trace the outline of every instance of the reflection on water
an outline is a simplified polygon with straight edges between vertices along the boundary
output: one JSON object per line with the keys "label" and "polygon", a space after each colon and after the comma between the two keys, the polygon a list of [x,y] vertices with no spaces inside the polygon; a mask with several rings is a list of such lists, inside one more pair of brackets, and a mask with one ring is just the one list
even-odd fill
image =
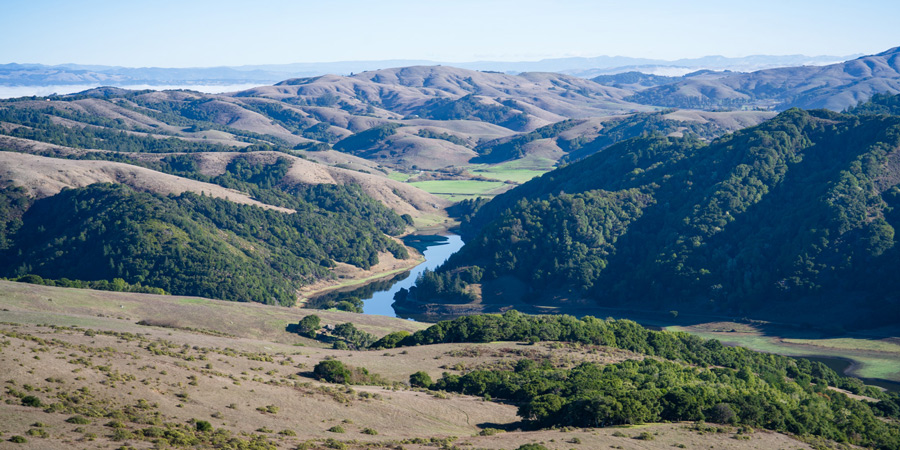
{"label": "reflection on water", "polygon": [[403,280],[409,276],[410,272],[406,271],[397,275],[383,279],[370,282],[361,287],[348,291],[339,291],[341,290],[330,291],[309,299],[303,307],[314,309],[327,309],[326,304],[335,303],[354,297],[361,299],[369,299],[377,292],[390,289],[393,284]]}
{"label": "reflection on water", "polygon": [[[854,375],[844,373],[851,367],[851,362],[848,360],[840,358],[824,357],[805,357],[803,358],[815,362],[820,362],[833,370],[839,374],[848,376],[852,376]],[[900,382],[897,382],[880,379],[866,378],[856,377],[861,379],[866,384],[880,387],[892,392],[900,392]]]}
{"label": "reflection on water", "polygon": [[463,244],[461,237],[454,234],[449,234],[445,236],[427,235],[410,235],[403,239],[405,244],[424,254],[425,262],[417,266],[410,271],[387,280],[376,281],[356,289],[344,291],[333,291],[311,298],[307,303],[307,307],[314,308],[329,301],[340,301],[347,298],[356,297],[363,300],[363,313],[396,317],[396,313],[392,307],[394,294],[402,288],[409,288],[414,285],[416,279],[425,269],[433,270],[447,260],[450,256],[461,248]]}

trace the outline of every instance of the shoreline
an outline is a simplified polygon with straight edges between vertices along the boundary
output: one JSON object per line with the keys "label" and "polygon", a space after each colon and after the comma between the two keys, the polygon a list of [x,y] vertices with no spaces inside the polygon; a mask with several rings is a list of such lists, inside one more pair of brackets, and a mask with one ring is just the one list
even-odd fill
{"label": "shoreline", "polygon": [[306,287],[314,286],[317,284],[325,284],[325,286],[319,287],[315,287],[308,291],[301,289],[298,293],[299,296],[295,304],[294,308],[304,308],[307,302],[312,298],[323,294],[329,292],[346,288],[356,287],[401,273],[412,270],[412,269],[425,262],[425,258],[418,252],[408,247],[408,249],[414,251],[418,256],[415,258],[410,258],[412,262],[406,266],[392,268],[386,271],[379,272],[365,277],[354,277],[341,279],[327,280],[323,280]]}
{"label": "shoreline", "polygon": [[[362,273],[350,274],[342,278],[337,278],[329,280],[320,280],[315,283],[305,286],[297,291],[298,297],[294,307],[303,309],[311,298],[333,291],[357,287],[402,273],[409,271],[426,262],[424,254],[410,246],[403,244],[411,256],[408,260],[400,260],[394,259],[395,263],[389,267],[373,273],[371,269],[365,271],[345,264],[344,269],[350,271],[358,271]],[[452,223],[444,222],[443,224],[420,227],[396,237],[402,244],[402,238],[413,235],[432,236],[443,235],[448,232]],[[379,264],[383,264],[387,254],[381,254],[379,258]]]}

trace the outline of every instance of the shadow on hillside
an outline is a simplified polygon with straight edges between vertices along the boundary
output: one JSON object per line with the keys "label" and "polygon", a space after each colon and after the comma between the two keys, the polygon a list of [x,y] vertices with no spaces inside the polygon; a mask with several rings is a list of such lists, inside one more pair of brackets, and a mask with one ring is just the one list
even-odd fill
{"label": "shadow on hillside", "polygon": [[481,423],[476,424],[477,427],[483,430],[489,429],[493,429],[500,430],[507,432],[520,431],[527,431],[537,428],[527,422],[523,421],[516,421],[518,422],[504,423],[505,424],[487,422]]}

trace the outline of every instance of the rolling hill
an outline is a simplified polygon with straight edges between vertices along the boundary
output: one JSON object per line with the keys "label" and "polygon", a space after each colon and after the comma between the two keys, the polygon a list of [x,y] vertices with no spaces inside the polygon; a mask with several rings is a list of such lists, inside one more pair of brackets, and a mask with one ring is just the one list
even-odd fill
{"label": "rolling hill", "polygon": [[[351,76],[327,76],[287,80],[272,86],[264,86],[231,94],[213,95],[187,91],[131,91],[119,88],[97,88],[77,94],[40,99],[24,98],[2,102],[3,116],[0,120],[0,135],[77,148],[147,153],[253,151],[277,148],[324,164],[378,175],[397,170],[408,173],[453,171],[485,158],[477,148],[526,135],[535,130],[572,119],[589,123],[580,137],[568,132],[567,142],[597,138],[590,130],[608,118],[634,114],[649,114],[658,109],[621,100],[631,92],[601,85],[588,80],[552,73],[499,74],[439,66],[427,67],[418,66],[365,72]],[[543,168],[565,157],[569,148],[557,146],[555,137],[514,158],[533,154]],[[731,119],[705,127],[704,122],[719,122],[712,113],[702,118],[690,114],[679,120],[704,126],[708,138],[735,129]],[[734,113],[747,115],[739,124],[754,124],[766,117],[757,113]],[[665,132],[677,132],[691,128],[674,122]],[[380,198],[398,187],[381,189]],[[656,130],[660,127],[644,126],[643,131]]]}
{"label": "rolling hill", "polygon": [[[104,206],[118,213],[126,198],[135,198],[137,204],[170,214],[155,231],[179,226],[169,216],[183,214],[210,217],[213,199],[204,199],[199,212],[191,196],[199,194],[267,207],[272,214],[314,210],[325,223],[346,212],[361,241],[356,252],[351,230],[340,225],[325,226],[340,231],[332,246],[294,255],[311,263],[292,282],[292,289],[324,277],[335,264],[347,264],[366,271],[391,252],[394,259],[402,254],[384,234],[402,233],[400,220],[424,226],[439,223],[449,202],[415,188],[411,182],[455,200],[457,194],[499,193],[559,164],[575,163],[621,144],[630,149],[643,139],[658,145],[686,146],[674,158],[612,174],[601,174],[604,180],[625,176],[645,180],[679,158],[700,157],[702,147],[726,133],[762,123],[774,114],[766,111],[727,111],[667,110],[626,101],[632,91],[555,73],[500,74],[445,67],[416,66],[355,74],[296,79],[226,95],[212,95],[189,91],[132,91],[116,88],[99,88],[72,95],[0,101],[0,145],[8,152],[0,157],[12,206],[24,195],[36,204],[66,193],[70,202],[97,195],[114,200]],[[592,205],[606,208],[605,225],[627,227],[658,205],[657,192],[641,192],[671,185],[667,178],[612,191],[610,198],[591,197]],[[576,304],[592,294],[598,274],[613,260],[566,249],[575,260],[555,260],[534,277],[559,275],[590,287],[571,295]],[[57,269],[73,262],[19,246],[5,273],[19,277],[35,266],[49,268],[40,275],[50,278],[70,277]],[[464,230],[473,236],[519,197],[501,195],[496,203],[466,221]],[[186,240],[210,243],[218,236],[239,233],[229,224],[217,224],[218,231],[198,222],[187,227],[198,232]],[[120,278],[131,284],[142,283],[149,274],[112,264],[103,279]],[[893,61],[889,52],[855,61],[879,69],[871,73],[887,76],[877,61]],[[221,247],[243,249],[283,245],[266,235],[264,244],[228,242]],[[21,235],[29,245],[55,246],[51,236]],[[690,75],[691,80],[718,80],[737,75],[705,72]],[[86,249],[112,245],[114,236],[99,233]],[[5,219],[4,239],[14,239],[17,216]],[[582,255],[597,264],[576,276]],[[141,214],[132,232],[159,218]],[[95,181],[117,184],[109,193],[91,187]],[[680,293],[696,300],[704,289],[694,286]],[[148,259],[165,262],[169,255],[163,252]],[[640,91],[637,95],[676,85],[680,82]],[[818,123],[847,121],[817,116]],[[852,61],[839,67],[853,76]],[[136,242],[135,248],[155,248],[148,242]],[[378,218],[373,225],[362,223],[371,214]],[[265,220],[293,221],[274,214]],[[488,277],[502,278],[501,271],[491,270]],[[36,222],[21,230],[51,225]],[[603,239],[619,240],[618,230]],[[647,255],[637,258],[652,267]],[[372,198],[393,211],[372,204]],[[826,73],[838,66],[815,69]]]}
{"label": "rolling hill", "polygon": [[16,86],[87,85],[98,83],[117,86],[138,85],[167,86],[175,84],[211,85],[248,84],[259,85],[273,83],[290,78],[319,76],[329,74],[345,74],[394,67],[425,65],[450,65],[471,70],[490,70],[512,74],[526,72],[557,72],[586,77],[595,72],[612,73],[621,72],[623,67],[639,67],[657,70],[725,69],[747,71],[765,68],[804,65],[820,65],[848,59],[853,56],[753,55],[739,58],[712,56],[671,61],[640,58],[602,56],[589,58],[559,58],[536,61],[509,62],[487,61],[448,64],[437,61],[407,60],[353,61],[256,65],[231,67],[183,68],[136,68],[96,65],[67,64],[57,65],[29,64],[0,64],[0,84]]}
{"label": "rolling hill", "polygon": [[284,212],[294,212],[289,209],[262,203],[237,190],[225,188],[219,185],[188,179],[122,163],[95,160],[83,161],[54,158],[4,151],[0,151],[0,176],[10,185],[24,188],[26,196],[37,199],[54,196],[64,189],[75,189],[98,183],[110,183],[127,185],[135,189],[165,195],[179,195],[185,192],[190,192],[227,200],[235,203],[251,205]]}
{"label": "rolling hill", "polygon": [[[440,213],[442,202],[412,187],[386,178],[322,165],[279,152],[124,153],[102,150],[85,150],[5,136],[3,143],[19,152],[0,151],[0,245],[2,277],[43,277],[58,285],[141,291],[149,289],[243,301],[294,304],[302,287],[329,280],[335,284],[338,268],[343,276],[374,276],[370,270],[390,271],[413,263],[406,248],[391,237],[404,233],[414,219],[409,213],[400,216],[385,205],[423,217]],[[109,146],[118,141],[128,145],[147,141],[132,141],[128,134],[108,135],[102,141],[84,129],[48,127],[39,131],[54,132],[51,142],[78,139]],[[167,142],[167,148],[191,148],[191,143]],[[366,194],[366,189],[380,195],[379,201]]]}
{"label": "rolling hill", "polygon": [[780,110],[796,107],[808,109],[823,108],[839,111],[852,107],[878,93],[900,93],[900,46],[881,53],[825,66],[808,66],[767,69],[749,73],[705,72],[686,76],[680,81],[667,80],[664,85],[642,90],[625,99],[641,103],[672,107],[713,109],[725,107],[765,107]]}
{"label": "rolling hill", "polygon": [[279,197],[292,208],[274,210],[188,192],[165,195],[137,191],[123,184],[108,183],[63,190],[55,195],[35,200],[15,185],[3,188],[0,204],[4,213],[0,238],[0,273],[8,277],[36,276],[59,281],[64,286],[100,281],[151,287],[182,295],[202,295],[221,299],[291,305],[296,302],[298,288],[321,279],[333,278],[331,271],[337,261],[366,269],[378,264],[380,258],[408,259],[408,249],[387,236],[403,233],[407,222],[357,189],[309,187],[296,191],[290,203],[287,196]]}

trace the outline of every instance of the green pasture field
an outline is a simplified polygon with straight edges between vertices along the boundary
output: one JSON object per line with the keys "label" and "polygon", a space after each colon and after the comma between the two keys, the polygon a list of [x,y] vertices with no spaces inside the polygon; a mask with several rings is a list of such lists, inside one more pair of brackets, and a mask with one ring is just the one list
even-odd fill
{"label": "green pasture field", "polygon": [[838,358],[852,361],[848,374],[864,378],[874,378],[900,382],[900,344],[884,339],[845,338],[822,339],[798,339],[767,335],[757,331],[747,332],[740,330],[736,332],[706,331],[693,327],[668,326],[664,329],[671,331],[683,331],[707,339],[716,339],[728,344],[742,346],[753,350],[790,356]]}
{"label": "green pasture field", "polygon": [[471,173],[488,178],[492,178],[504,181],[511,181],[522,184],[553,169],[555,165],[555,161],[547,158],[524,158],[526,159],[517,160],[494,165],[474,165],[469,168]]}
{"label": "green pasture field", "polygon": [[411,185],[438,196],[453,201],[457,201],[467,198],[471,198],[479,196],[487,197],[491,197],[507,190],[511,185],[498,181],[458,180],[431,180],[409,183]]}

